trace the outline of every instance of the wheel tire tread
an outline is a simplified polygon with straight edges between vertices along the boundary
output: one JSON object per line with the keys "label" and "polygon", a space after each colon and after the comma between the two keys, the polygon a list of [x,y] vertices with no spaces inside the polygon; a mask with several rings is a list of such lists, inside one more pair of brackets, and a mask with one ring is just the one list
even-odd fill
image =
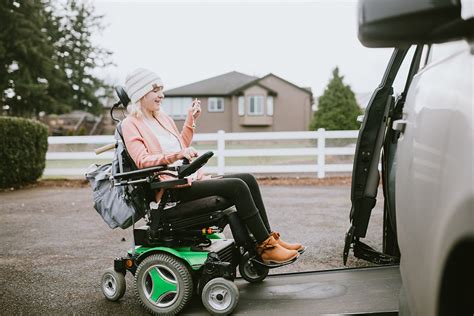
{"label": "wheel tire tread", "polygon": [[[220,278],[215,278],[211,280],[204,286],[201,298],[203,304],[210,314],[214,315],[227,315],[232,313],[238,304],[239,298],[239,291],[235,283],[226,279],[219,277]],[[219,282],[227,285],[233,295],[233,303],[224,311],[215,311],[206,300],[208,288],[212,285]]]}
{"label": "wheel tire tread", "polygon": [[250,283],[257,283],[261,282],[268,276],[269,270],[268,268],[264,267],[262,267],[264,273],[262,274],[257,278],[253,278],[250,276],[246,274],[245,270],[244,265],[248,260],[248,254],[245,254],[242,258],[239,265],[239,272],[243,279]]}
{"label": "wheel tire tread", "polygon": [[103,292],[103,280],[106,274],[108,274],[108,273],[113,275],[117,282],[117,294],[110,298],[103,293],[107,300],[112,301],[117,301],[124,296],[126,289],[126,285],[125,276],[121,273],[114,270],[114,268],[107,268],[103,273],[101,279],[101,289]]}
{"label": "wheel tire tread", "polygon": [[[180,261],[179,259],[165,253],[160,253],[151,255],[143,260],[138,267],[135,276],[134,281],[135,295],[140,302],[143,307],[151,313],[157,315],[175,315],[179,313],[187,304],[190,300],[192,296],[193,292],[193,282],[191,274],[186,264]],[[161,313],[153,309],[144,302],[141,298],[137,283],[140,275],[141,271],[146,264],[153,261],[160,261],[165,262],[169,264],[178,271],[178,275],[183,279],[184,289],[184,295],[181,301],[175,309],[169,312]],[[186,292],[186,287],[189,289]]]}

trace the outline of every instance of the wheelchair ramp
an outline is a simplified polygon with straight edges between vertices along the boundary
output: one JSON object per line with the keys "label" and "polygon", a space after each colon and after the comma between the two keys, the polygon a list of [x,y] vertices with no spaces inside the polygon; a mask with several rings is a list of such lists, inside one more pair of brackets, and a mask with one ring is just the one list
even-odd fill
{"label": "wheelchair ramp", "polygon": [[[234,314],[264,315],[289,315],[293,314],[306,315],[331,314],[347,314],[378,313],[395,314],[398,309],[398,299],[401,282],[398,266],[349,269],[269,276],[261,284],[250,284],[242,279],[235,280],[240,292],[240,300]],[[198,297],[194,297],[190,306],[182,314],[197,314],[208,315]]]}

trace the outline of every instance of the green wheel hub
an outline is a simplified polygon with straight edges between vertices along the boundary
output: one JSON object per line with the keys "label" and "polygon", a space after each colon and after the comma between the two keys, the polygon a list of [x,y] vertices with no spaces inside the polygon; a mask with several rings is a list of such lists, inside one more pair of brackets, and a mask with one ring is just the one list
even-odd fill
{"label": "green wheel hub", "polygon": [[163,265],[157,264],[147,269],[144,274],[145,280],[143,283],[143,290],[147,298],[150,302],[158,307],[167,307],[172,305],[176,301],[179,289],[179,285],[176,274],[167,267]]}

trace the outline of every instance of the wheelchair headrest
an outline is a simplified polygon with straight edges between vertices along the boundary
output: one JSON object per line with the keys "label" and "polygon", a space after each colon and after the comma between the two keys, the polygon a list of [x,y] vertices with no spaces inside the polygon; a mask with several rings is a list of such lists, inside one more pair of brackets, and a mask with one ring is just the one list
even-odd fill
{"label": "wheelchair headrest", "polygon": [[130,99],[125,90],[123,86],[115,86],[115,91],[119,99],[121,104],[125,107],[130,103]]}

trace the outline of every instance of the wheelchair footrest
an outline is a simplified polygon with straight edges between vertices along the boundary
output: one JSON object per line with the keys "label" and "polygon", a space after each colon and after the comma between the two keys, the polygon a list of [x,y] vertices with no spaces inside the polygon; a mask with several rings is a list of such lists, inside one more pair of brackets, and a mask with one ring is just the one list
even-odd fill
{"label": "wheelchair footrest", "polygon": [[288,265],[293,263],[298,260],[299,256],[289,261],[282,263],[265,263],[255,258],[250,259],[250,261],[252,261],[254,263],[267,268],[270,269],[276,268]]}

